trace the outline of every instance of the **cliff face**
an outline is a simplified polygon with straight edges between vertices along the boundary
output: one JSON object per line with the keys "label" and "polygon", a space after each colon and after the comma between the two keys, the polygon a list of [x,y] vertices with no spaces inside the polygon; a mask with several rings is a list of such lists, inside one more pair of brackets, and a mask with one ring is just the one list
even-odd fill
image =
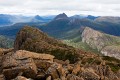
{"label": "cliff face", "polygon": [[118,59],[120,59],[120,46],[107,46],[101,50],[101,54],[102,53],[106,56],[114,57]]}
{"label": "cliff face", "polygon": [[84,42],[88,44],[93,48],[97,48],[98,50],[102,49],[105,45],[104,41],[108,40],[106,39],[108,38],[103,38],[103,34],[90,28],[86,27],[82,33],[81,38],[82,36],[82,42]]}
{"label": "cliff face", "polygon": [[60,41],[48,36],[46,35],[48,34],[46,34],[39,30],[39,29],[26,26],[27,27],[22,28],[18,33],[14,44],[15,50],[25,50],[41,53],[46,53],[54,55],[56,58],[65,60],[68,59],[72,62],[76,61],[79,53],[78,50],[75,49],[75,48],[68,46],[64,44]]}
{"label": "cliff face", "polygon": [[120,38],[115,36],[110,35],[97,31],[90,28],[86,27],[83,32],[81,38],[82,36],[82,42],[85,42],[86,43],[91,47],[98,50],[99,51],[105,55],[108,56],[114,57],[120,59],[119,55],[120,57],[120,51],[119,47],[120,43]]}

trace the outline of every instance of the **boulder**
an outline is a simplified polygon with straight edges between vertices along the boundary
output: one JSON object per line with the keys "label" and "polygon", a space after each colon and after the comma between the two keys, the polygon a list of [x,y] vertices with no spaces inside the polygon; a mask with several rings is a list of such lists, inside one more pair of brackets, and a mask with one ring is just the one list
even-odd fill
{"label": "boulder", "polygon": [[7,49],[0,48],[0,56],[8,53],[14,50],[12,49],[14,48]]}
{"label": "boulder", "polygon": [[[5,75],[6,79],[12,79],[16,77],[19,73],[23,72],[23,75],[26,77],[31,78],[35,78],[37,73],[37,68],[32,58],[29,57],[25,55],[20,55],[16,52],[17,53],[12,52],[10,53],[9,53],[4,56],[3,57],[2,62],[3,74]],[[22,57],[23,56],[25,57]]]}
{"label": "boulder", "polygon": [[[54,56],[47,54],[40,54],[33,52],[23,50],[19,50],[15,52],[11,52],[3,56],[2,61],[3,74],[5,75],[7,79],[12,79],[14,78],[22,72],[24,74],[20,74],[23,75],[28,78],[34,78],[32,79],[36,78],[36,75],[40,73],[41,75],[41,73],[46,71],[46,69],[47,71],[49,67],[53,64],[53,60]],[[42,74],[45,75],[45,74],[46,73]]]}
{"label": "boulder", "polygon": [[5,77],[2,73],[0,76],[0,80],[5,80]]}
{"label": "boulder", "polygon": [[116,75],[111,69],[109,66],[105,66],[105,64],[103,65],[99,65],[97,68],[96,74],[97,73],[99,75],[100,75],[101,79],[109,78],[107,79],[111,80],[119,80],[119,74],[118,76],[116,72]]}
{"label": "boulder", "polygon": [[78,64],[76,64],[73,68],[72,74],[77,75],[80,70],[80,65]]}
{"label": "boulder", "polygon": [[83,77],[83,79],[88,80],[100,80],[100,79],[99,75],[96,74],[92,68],[85,68],[87,69],[82,69],[80,73],[79,72],[79,76]]}
{"label": "boulder", "polygon": [[18,76],[14,79],[11,80],[30,80],[32,79],[28,79],[22,76]]}
{"label": "boulder", "polygon": [[[27,57],[31,58],[35,61],[34,62],[36,65],[38,69],[44,69],[45,71],[50,67],[53,62],[54,56],[47,54],[43,54],[42,52],[42,54],[28,51],[22,50],[18,50],[20,51],[16,51],[15,56],[20,59]],[[16,56],[16,54],[17,54],[17,55]]]}
{"label": "boulder", "polygon": [[72,74],[68,74],[67,79],[68,80],[85,80],[82,78]]}
{"label": "boulder", "polygon": [[2,73],[2,67],[1,69],[2,63],[1,65],[2,61],[2,57],[6,54],[14,50],[12,48],[10,49],[6,49],[0,48],[0,73]]}
{"label": "boulder", "polygon": [[52,80],[51,76],[49,76],[45,79],[48,80]]}
{"label": "boulder", "polygon": [[28,51],[24,50],[19,50],[15,52],[14,56],[19,59],[20,59],[24,58],[29,57],[35,60],[39,59],[38,60],[52,61],[53,63],[53,60],[54,56],[47,54],[43,54],[42,52],[42,54]]}
{"label": "boulder", "polygon": [[[18,64],[13,65],[15,64],[12,65],[12,62],[10,66],[4,66],[3,69],[3,73],[7,79],[12,79],[16,77],[19,73],[23,72],[23,75],[26,77],[31,78],[35,78],[37,73],[37,69],[35,64],[31,58],[27,58],[27,59],[19,61],[16,61]],[[6,65],[9,65],[9,63],[7,64],[6,62]]]}
{"label": "boulder", "polygon": [[55,63],[51,65],[46,72],[47,75],[51,75],[52,78],[55,79],[59,78],[66,75],[65,74],[63,67],[62,66],[62,65]]}

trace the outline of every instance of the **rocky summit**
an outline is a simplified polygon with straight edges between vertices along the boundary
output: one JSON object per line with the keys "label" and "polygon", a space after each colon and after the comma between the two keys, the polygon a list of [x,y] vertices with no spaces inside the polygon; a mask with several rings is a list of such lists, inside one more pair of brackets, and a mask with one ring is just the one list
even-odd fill
{"label": "rocky summit", "polygon": [[76,49],[72,47],[62,43],[62,42],[51,37],[50,37],[46,34],[39,30],[39,29],[26,26],[27,27],[22,28],[18,33],[16,38],[14,46],[15,48],[15,50],[25,50],[41,53],[45,53],[54,55],[56,58],[65,60],[68,59],[72,62],[74,62],[78,59],[79,55],[77,54],[81,53]]}
{"label": "rocky summit", "polygon": [[0,80],[120,80],[120,60],[106,56],[100,56],[100,55],[76,49],[72,47],[68,46],[64,44],[60,41],[50,37],[38,29],[36,28],[26,26],[19,31],[16,37],[16,39],[14,43],[14,49],[0,49]]}

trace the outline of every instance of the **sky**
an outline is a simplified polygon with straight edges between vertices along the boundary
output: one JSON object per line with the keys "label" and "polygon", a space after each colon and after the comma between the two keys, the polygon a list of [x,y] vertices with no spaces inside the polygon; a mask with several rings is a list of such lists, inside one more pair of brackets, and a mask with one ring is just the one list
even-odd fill
{"label": "sky", "polygon": [[120,16],[120,0],[0,0],[0,14],[15,14],[19,15],[17,14],[28,15],[56,15],[61,13],[65,13],[69,16],[79,14],[77,15],[82,14],[86,15],[103,16]]}

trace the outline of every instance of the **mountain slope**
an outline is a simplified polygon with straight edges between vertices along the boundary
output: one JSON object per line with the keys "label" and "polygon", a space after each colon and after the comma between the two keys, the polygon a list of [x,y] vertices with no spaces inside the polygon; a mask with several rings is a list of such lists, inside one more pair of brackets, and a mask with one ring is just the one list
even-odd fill
{"label": "mountain slope", "polygon": [[0,36],[0,48],[12,48],[13,46],[14,40],[8,38],[1,35]]}
{"label": "mountain slope", "polygon": [[82,33],[75,37],[71,37],[71,39],[65,39],[63,42],[71,46],[73,46],[77,48],[80,48],[85,50],[94,52],[101,53],[106,56],[114,57],[118,59],[120,59],[120,37],[115,36],[103,33],[95,30],[88,27],[85,27]]}

